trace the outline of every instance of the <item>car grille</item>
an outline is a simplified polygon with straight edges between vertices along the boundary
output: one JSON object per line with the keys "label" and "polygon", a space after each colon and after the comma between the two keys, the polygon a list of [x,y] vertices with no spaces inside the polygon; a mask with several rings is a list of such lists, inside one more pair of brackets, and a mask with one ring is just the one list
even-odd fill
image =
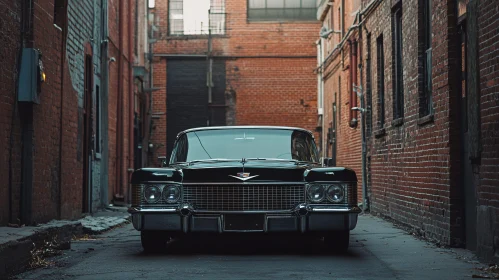
{"label": "car grille", "polygon": [[247,211],[270,210],[290,210],[300,203],[305,202],[304,185],[183,185],[183,201],[192,204],[196,210],[219,211]]}

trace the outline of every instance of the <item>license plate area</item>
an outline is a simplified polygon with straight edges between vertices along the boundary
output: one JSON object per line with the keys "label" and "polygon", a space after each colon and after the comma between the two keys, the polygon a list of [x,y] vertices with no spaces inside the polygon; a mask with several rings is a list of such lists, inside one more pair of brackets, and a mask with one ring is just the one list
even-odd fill
{"label": "license plate area", "polygon": [[224,216],[224,227],[225,231],[264,231],[265,214],[228,214]]}

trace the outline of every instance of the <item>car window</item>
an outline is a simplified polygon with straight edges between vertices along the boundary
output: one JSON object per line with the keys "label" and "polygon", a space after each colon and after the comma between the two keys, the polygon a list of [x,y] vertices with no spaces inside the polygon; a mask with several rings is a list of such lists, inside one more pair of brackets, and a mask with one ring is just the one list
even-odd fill
{"label": "car window", "polygon": [[188,132],[177,142],[175,158],[171,157],[173,162],[186,162],[195,160],[216,159],[264,158],[293,159],[304,161],[318,162],[315,150],[315,144],[311,145],[314,141],[312,137],[307,133],[299,131],[280,129],[243,129],[228,129],[197,131]]}

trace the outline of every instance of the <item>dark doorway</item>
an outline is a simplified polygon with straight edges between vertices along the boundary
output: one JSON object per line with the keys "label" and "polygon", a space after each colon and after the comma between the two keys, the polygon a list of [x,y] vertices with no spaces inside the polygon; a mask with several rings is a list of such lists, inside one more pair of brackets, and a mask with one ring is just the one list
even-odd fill
{"label": "dark doorway", "polygon": [[460,53],[462,58],[460,62],[461,74],[461,85],[460,89],[461,105],[461,129],[460,129],[462,148],[461,160],[462,160],[462,178],[464,192],[465,208],[465,226],[466,248],[470,250],[475,250],[477,245],[476,220],[476,209],[477,205],[476,200],[476,191],[473,182],[473,178],[472,165],[470,159],[470,154],[469,143],[470,141],[468,125],[468,107],[467,84],[467,68],[466,57],[467,57],[466,24],[464,18],[459,25],[460,39]]}
{"label": "dark doorway", "polygon": [[92,99],[93,79],[92,56],[88,55],[85,58],[84,81],[84,94],[83,98],[84,102],[83,107],[83,155],[83,175],[82,198],[82,212],[85,213],[89,212],[90,208],[90,179],[91,169],[90,162],[91,164],[92,142]]}
{"label": "dark doorway", "polygon": [[214,126],[221,126],[226,125],[225,112],[225,90],[226,86],[225,75],[225,61],[216,59],[213,63],[213,75],[212,104],[208,104],[207,71],[207,63],[205,59],[169,59],[167,65],[167,158],[171,153],[176,135],[183,130],[197,127]]}

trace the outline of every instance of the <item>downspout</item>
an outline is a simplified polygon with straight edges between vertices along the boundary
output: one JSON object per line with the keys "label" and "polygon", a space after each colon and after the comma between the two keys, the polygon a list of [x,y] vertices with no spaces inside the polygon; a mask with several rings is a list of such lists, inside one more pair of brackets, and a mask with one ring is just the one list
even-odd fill
{"label": "downspout", "polygon": [[[33,112],[33,104],[29,103],[20,106],[22,137],[21,178],[22,179],[20,197],[20,216],[21,224],[28,225],[32,224],[32,206],[33,184],[33,173],[34,169],[33,162],[33,146],[34,130],[33,123],[34,119]],[[25,19],[25,47],[31,48],[34,47],[33,21],[34,13],[33,0],[25,0],[22,12]]]}
{"label": "downspout", "polygon": [[102,20],[101,56],[101,69],[102,73],[101,84],[102,84],[101,89],[102,94],[100,95],[101,101],[101,118],[103,119],[101,127],[102,142],[101,149],[102,156],[101,179],[101,206],[106,207],[109,202],[108,198],[109,192],[108,188],[109,182],[109,148],[108,144],[109,122],[108,112],[109,104],[108,100],[109,92],[109,71],[108,48],[109,37],[108,30],[108,4],[107,0],[101,0]]}
{"label": "downspout", "polygon": [[[361,110],[361,127],[362,149],[362,188],[363,212],[369,210],[369,205],[367,193],[367,173],[366,160],[367,154],[366,131],[366,116],[369,112],[368,113],[369,108],[366,108],[365,96],[365,92],[364,88],[368,88],[363,85],[364,81],[363,80],[363,31],[361,26],[359,29],[360,55],[359,53],[360,59],[359,67],[360,69],[360,86],[359,91],[361,92],[360,99],[360,107],[365,110]],[[359,14],[359,21],[362,22],[362,14]],[[368,51],[370,51],[368,45],[367,47]]]}
{"label": "downspout", "polygon": [[[129,0],[128,3],[129,18],[128,23],[128,35],[129,43],[128,41],[129,61],[129,135],[128,139],[129,147],[129,167],[128,165],[129,177],[130,177],[134,169],[134,106],[134,92],[133,69],[134,60],[133,45],[133,41],[134,37],[132,33],[133,33],[133,22],[134,22],[132,5],[133,0]],[[131,196],[127,195],[126,197],[128,198]],[[128,180],[126,183],[128,187]],[[129,191],[131,189],[127,187]],[[128,191],[126,192],[128,195]]]}
{"label": "downspout", "polygon": [[61,76],[61,82],[60,113],[60,123],[59,156],[59,195],[58,199],[59,199],[57,211],[58,211],[58,218],[62,220],[62,206],[63,202],[62,195],[62,190],[63,158],[63,150],[62,148],[64,143],[63,139],[64,131],[63,127],[64,113],[64,106],[65,76],[66,52],[66,42],[68,18],[68,4],[69,3],[65,2],[65,6],[63,10],[65,11],[64,16],[64,26],[61,26],[62,31],[61,38],[61,62],[60,66]]}
{"label": "downspout", "polygon": [[[354,38],[353,42],[349,40],[350,52],[350,72],[351,76],[350,89],[351,89],[350,94],[350,107],[352,108],[357,107],[357,98],[354,86],[355,84],[357,87],[357,69],[358,65],[357,56],[357,49],[358,43]],[[350,127],[353,128],[357,127],[358,123],[358,115],[357,111],[350,110]]]}
{"label": "downspout", "polygon": [[[353,62],[353,44],[351,40],[348,40],[348,44],[350,51],[350,59],[349,76],[350,82],[349,80],[348,87],[348,92],[350,93],[349,98],[349,104],[350,108],[354,107],[353,104],[353,95],[355,94],[353,90],[353,85],[354,81],[353,74],[353,67],[354,69]],[[350,124],[349,122],[350,127],[355,127],[351,124],[353,124],[353,110],[349,110],[349,116]]]}
{"label": "downspout", "polygon": [[114,199],[122,197],[122,170],[123,168],[122,163],[123,149],[122,145],[123,129],[122,121],[123,117],[122,111],[123,107],[123,95],[122,97],[123,85],[122,79],[123,73],[123,1],[119,1],[119,10],[118,14],[119,28],[119,33],[118,37],[119,42],[118,73],[117,84],[118,82],[117,103],[117,111],[116,134],[116,179],[115,188]]}

